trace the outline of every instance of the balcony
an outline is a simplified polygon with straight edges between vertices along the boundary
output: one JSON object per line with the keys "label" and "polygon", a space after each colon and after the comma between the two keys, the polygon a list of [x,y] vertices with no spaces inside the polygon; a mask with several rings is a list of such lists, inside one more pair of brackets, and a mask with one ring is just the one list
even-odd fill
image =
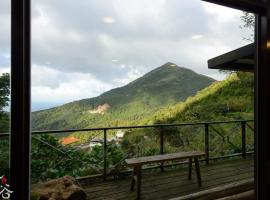
{"label": "balcony", "polygon": [[[171,124],[162,124],[138,126],[114,127],[93,128],[76,130],[66,130],[36,131],[32,133],[32,145],[34,145],[32,152],[32,184],[67,175],[75,176],[84,189],[89,199],[136,199],[136,191],[130,191],[131,173],[131,169],[125,164],[125,159],[129,158],[195,150],[199,150],[205,152],[205,157],[200,160],[200,164],[202,181],[202,187],[198,187],[196,177],[195,170],[193,170],[192,179],[188,181],[188,169],[187,162],[184,160],[166,162],[163,166],[156,164],[150,164],[144,165],[142,175],[142,188],[141,199],[168,199],[194,193],[199,191],[206,190],[218,186],[237,181],[249,179],[254,177],[253,157],[254,143],[254,120],[239,120],[237,121],[223,121]],[[52,141],[46,136],[53,135],[56,137],[60,134],[69,135],[78,132],[87,138],[85,143],[75,144],[79,141],[72,135],[73,143],[64,144],[62,139]],[[9,137],[8,133],[0,135],[1,142],[8,141]],[[40,153],[40,149],[46,149],[44,159]],[[86,170],[79,173],[72,174],[75,170],[80,171],[84,166]],[[182,137],[175,137],[178,135]]]}

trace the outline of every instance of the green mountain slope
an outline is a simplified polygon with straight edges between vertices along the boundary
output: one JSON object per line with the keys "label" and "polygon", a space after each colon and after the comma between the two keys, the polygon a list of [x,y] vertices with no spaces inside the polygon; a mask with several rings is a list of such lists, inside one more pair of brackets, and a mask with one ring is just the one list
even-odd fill
{"label": "green mountain slope", "polygon": [[160,110],[153,115],[149,118],[144,120],[142,123],[152,124],[159,122],[165,123],[182,122],[214,121],[221,120],[230,120],[253,119],[254,115],[254,78],[253,74],[249,73],[236,73],[229,76],[226,80],[214,83],[200,91],[194,96],[187,98],[185,102],[180,102],[174,105]]}
{"label": "green mountain slope", "polygon": [[33,113],[32,125],[35,130],[54,129],[77,128],[126,125],[137,124],[145,118],[150,116],[161,108],[183,101],[188,97],[194,95],[200,90],[208,86],[215,81],[214,79],[198,74],[188,69],[181,67],[179,67],[172,63],[167,63],[162,66],[157,68],[125,86],[108,91],[97,97],[77,101],[58,107]]}

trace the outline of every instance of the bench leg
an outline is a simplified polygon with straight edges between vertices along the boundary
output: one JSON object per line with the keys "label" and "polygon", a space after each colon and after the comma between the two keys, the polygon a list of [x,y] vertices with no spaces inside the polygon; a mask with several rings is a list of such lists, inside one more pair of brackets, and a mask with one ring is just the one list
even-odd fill
{"label": "bench leg", "polygon": [[161,172],[164,172],[164,166],[163,168],[164,162],[161,162],[160,165]]}
{"label": "bench leg", "polygon": [[192,158],[189,158],[189,168],[188,179],[191,180],[192,174]]}
{"label": "bench leg", "polygon": [[199,164],[198,157],[195,157],[194,159],[196,171],[198,184],[200,188],[202,185],[201,180],[200,169]]}
{"label": "bench leg", "polygon": [[137,194],[137,198],[135,199],[139,200],[141,197],[141,166],[134,166],[133,171],[131,185],[131,191],[134,191],[135,183],[136,183]]}
{"label": "bench leg", "polygon": [[130,190],[133,191],[134,191],[135,181],[135,177],[132,177],[131,186]]}
{"label": "bench leg", "polygon": [[138,166],[137,169],[137,200],[139,200],[141,197],[141,166]]}
{"label": "bench leg", "polygon": [[133,191],[134,191],[134,189],[136,178],[136,172],[137,170],[135,166],[134,166],[132,174],[131,186],[130,190]]}

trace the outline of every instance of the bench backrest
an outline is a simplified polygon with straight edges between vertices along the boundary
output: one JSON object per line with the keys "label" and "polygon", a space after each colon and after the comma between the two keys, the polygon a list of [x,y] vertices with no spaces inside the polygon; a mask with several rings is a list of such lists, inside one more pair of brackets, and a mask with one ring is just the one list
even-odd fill
{"label": "bench backrest", "polygon": [[189,152],[183,152],[167,154],[158,155],[152,156],[140,157],[136,158],[126,159],[126,163],[129,165],[140,165],[157,162],[161,162],[180,159],[185,159],[194,157],[198,157],[205,156],[205,153],[200,151],[191,151]]}

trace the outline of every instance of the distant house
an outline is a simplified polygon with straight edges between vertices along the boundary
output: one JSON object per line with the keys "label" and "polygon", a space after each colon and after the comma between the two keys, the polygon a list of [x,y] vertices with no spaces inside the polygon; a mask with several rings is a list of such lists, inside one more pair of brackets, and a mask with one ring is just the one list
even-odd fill
{"label": "distant house", "polygon": [[102,146],[103,142],[103,140],[102,139],[94,138],[90,141],[89,147],[92,148],[96,146]]}
{"label": "distant house", "polygon": [[81,140],[77,138],[76,138],[73,136],[65,138],[64,138],[60,140],[60,143],[63,145],[67,145],[75,143]]}
{"label": "distant house", "polygon": [[118,130],[120,131],[117,131],[116,136],[116,140],[122,140],[126,132],[122,130]]}

